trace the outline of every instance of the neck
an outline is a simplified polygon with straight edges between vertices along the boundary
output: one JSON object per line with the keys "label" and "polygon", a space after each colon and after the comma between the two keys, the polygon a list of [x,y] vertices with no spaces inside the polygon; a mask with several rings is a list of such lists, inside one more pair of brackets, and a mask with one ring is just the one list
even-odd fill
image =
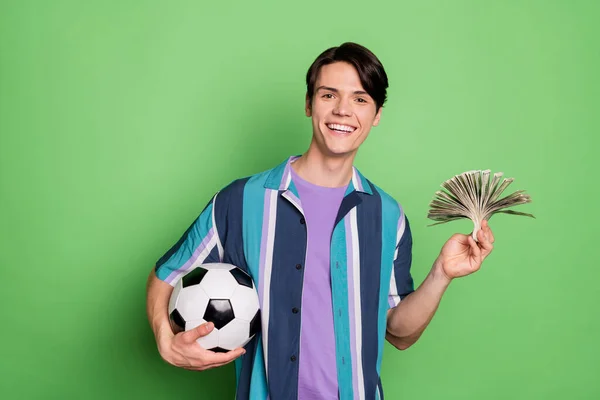
{"label": "neck", "polygon": [[295,172],[303,179],[315,185],[326,187],[339,187],[346,186],[351,179],[353,171],[352,168],[355,154],[340,156],[327,156],[323,154],[311,144],[308,150],[291,165]]}

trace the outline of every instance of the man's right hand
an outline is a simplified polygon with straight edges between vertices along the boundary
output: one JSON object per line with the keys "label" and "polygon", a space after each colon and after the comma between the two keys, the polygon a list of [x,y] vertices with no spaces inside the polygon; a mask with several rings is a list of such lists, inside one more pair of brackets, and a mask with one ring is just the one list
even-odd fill
{"label": "man's right hand", "polygon": [[204,348],[196,342],[197,339],[208,335],[214,328],[214,323],[208,322],[188,331],[173,334],[169,325],[165,326],[157,336],[158,349],[161,356],[165,361],[172,365],[189,370],[201,371],[222,366],[233,361],[245,353],[244,348],[238,348],[225,353],[219,353],[208,350]]}

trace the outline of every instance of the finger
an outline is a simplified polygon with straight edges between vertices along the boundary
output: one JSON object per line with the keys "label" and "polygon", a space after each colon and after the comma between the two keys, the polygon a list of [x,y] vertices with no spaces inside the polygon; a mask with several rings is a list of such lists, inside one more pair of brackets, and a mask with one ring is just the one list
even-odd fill
{"label": "finger", "polygon": [[230,364],[230,362],[234,361],[233,359],[232,361],[223,363],[219,363],[210,365],[210,368],[216,368],[224,366],[228,364]]}
{"label": "finger", "polygon": [[478,240],[481,248],[484,242],[489,242],[490,240],[489,236],[486,231],[487,230],[483,229],[479,231],[477,237],[478,235]]}
{"label": "finger", "polygon": [[456,242],[462,246],[468,246],[468,239],[467,237],[472,235],[472,231],[469,235],[459,234],[457,233],[452,235],[449,240],[450,241]]}
{"label": "finger", "polygon": [[488,225],[488,233],[487,233],[491,243],[494,243],[495,242],[495,238],[491,229],[491,227],[490,229]]}
{"label": "finger", "polygon": [[235,360],[235,359],[230,361],[218,363],[205,363],[201,366],[190,365],[190,366],[185,369],[187,369],[197,371],[203,371],[209,369],[217,368],[228,364]]}
{"label": "finger", "polygon": [[184,332],[180,334],[184,342],[190,344],[196,341],[198,338],[206,336],[214,329],[214,324],[211,322],[206,322],[194,328]]}
{"label": "finger", "polygon": [[214,352],[206,349],[198,345],[189,347],[184,351],[187,356],[183,356],[188,364],[186,368],[192,370],[201,371],[209,368],[213,368],[230,363],[245,353],[245,349],[239,348],[233,350],[225,353]]}
{"label": "finger", "polygon": [[485,233],[491,243],[494,243],[495,239],[492,231],[487,220],[484,220],[483,224]]}
{"label": "finger", "polygon": [[477,263],[480,263],[481,259],[481,250],[480,248],[472,237],[473,236],[469,236],[467,240],[468,240],[472,253],[472,255],[474,259]]}
{"label": "finger", "polygon": [[482,257],[485,258],[491,252],[493,248],[493,244],[490,240],[488,235],[482,234],[482,240],[481,238],[479,243],[481,247]]}
{"label": "finger", "polygon": [[201,367],[197,367],[193,366],[187,367],[186,369],[194,371],[204,371],[210,369],[212,369],[224,366],[230,363],[231,362],[225,362],[227,363],[208,364]]}
{"label": "finger", "polygon": [[219,364],[223,365],[231,362],[244,354],[245,354],[245,349],[241,348],[237,348],[225,353],[219,353],[208,350],[205,350],[205,353],[203,357],[205,361],[212,366]]}

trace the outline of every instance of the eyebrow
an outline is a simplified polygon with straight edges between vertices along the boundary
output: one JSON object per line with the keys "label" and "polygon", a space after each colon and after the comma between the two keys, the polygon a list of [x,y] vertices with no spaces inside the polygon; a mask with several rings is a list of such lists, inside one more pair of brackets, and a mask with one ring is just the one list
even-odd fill
{"label": "eyebrow", "polygon": [[[335,88],[324,86],[319,86],[316,91],[323,90],[330,91],[335,93],[339,93],[339,90]],[[367,95],[369,94],[365,91],[354,91],[353,94],[358,95]]]}

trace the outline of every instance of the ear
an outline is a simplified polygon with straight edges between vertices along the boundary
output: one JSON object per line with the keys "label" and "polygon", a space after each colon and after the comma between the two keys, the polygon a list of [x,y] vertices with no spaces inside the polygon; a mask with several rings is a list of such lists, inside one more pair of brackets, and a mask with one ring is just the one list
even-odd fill
{"label": "ear", "polygon": [[311,117],[312,115],[311,99],[309,97],[307,93],[305,100],[305,114],[307,117]]}
{"label": "ear", "polygon": [[383,107],[380,107],[378,111],[375,116],[373,123],[373,126],[377,126],[379,124]]}

